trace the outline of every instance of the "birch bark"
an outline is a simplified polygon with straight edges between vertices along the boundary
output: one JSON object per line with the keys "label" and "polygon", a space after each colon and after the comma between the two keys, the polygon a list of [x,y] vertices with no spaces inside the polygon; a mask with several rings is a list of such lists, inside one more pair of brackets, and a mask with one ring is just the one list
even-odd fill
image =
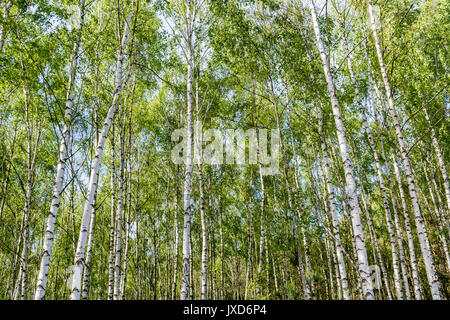
{"label": "birch bark", "polygon": [[176,175],[175,180],[175,185],[174,208],[174,233],[173,254],[174,268],[173,272],[172,293],[172,300],[176,300],[176,289],[178,274],[178,245],[179,241],[178,220],[178,170],[178,165],[176,165],[175,174]]}
{"label": "birch bark", "polygon": [[44,299],[49,270],[54,236],[54,232],[56,221],[64,179],[66,163],[68,159],[68,151],[71,138],[71,128],[74,94],[74,88],[76,79],[79,56],[79,49],[81,45],[81,38],[84,21],[85,11],[85,1],[81,0],[80,5],[81,14],[80,17],[80,24],[72,52],[71,62],[69,72],[69,81],[67,89],[64,119],[64,124],[62,132],[62,137],[60,142],[58,162],[55,180],[53,188],[51,205],[47,220],[47,224],[44,241],[36,291],[34,297],[35,301]]}
{"label": "birch bark", "polygon": [[113,300],[119,300],[119,291],[121,268],[122,240],[122,225],[123,205],[124,171],[124,136],[122,120],[123,115],[122,110],[122,103],[119,102],[119,149],[120,153],[119,164],[119,190],[117,207],[116,220],[116,231],[115,248],[114,271],[114,279]]}
{"label": "birch bark", "polygon": [[[91,267],[92,253],[95,222],[96,215],[98,210],[96,202],[97,194],[94,197],[94,201],[93,212],[91,218],[89,229],[86,260],[86,263],[83,275],[82,296],[82,300],[87,300],[89,296],[91,275]],[[94,105],[93,120],[95,127],[95,147],[97,146],[99,138],[98,114],[99,102],[98,92],[99,74],[99,66],[98,64],[95,73],[96,82],[95,85],[95,93],[96,101]]]}
{"label": "birch bark", "polygon": [[[125,295],[127,276],[128,259],[129,245],[130,229],[131,225],[132,189],[132,178],[131,155],[131,143],[132,131],[131,127],[132,115],[132,111],[134,103],[134,98],[135,80],[134,78],[133,85],[132,101],[131,103],[129,113],[127,152],[128,175],[127,182],[127,216],[125,224],[126,228],[125,233],[125,239],[124,241],[125,245],[123,258],[122,265],[122,271],[120,279],[119,295],[119,299],[122,300],[124,299]],[[167,278],[170,274],[167,272]]]}
{"label": "birch bark", "polygon": [[[97,145],[93,162],[90,173],[87,196],[85,203],[75,257],[74,270],[72,279],[71,294],[71,300],[79,300],[81,292],[81,282],[87,236],[93,206],[94,198],[98,185],[98,173],[105,143],[112,123],[115,115],[118,101],[123,88],[122,83],[122,67],[125,55],[124,50],[128,40],[129,27],[131,22],[132,12],[130,12],[124,28],[123,36],[117,54],[115,88],[112,103],[109,109],[101,132],[99,141]],[[134,8],[134,1],[132,1],[131,7]]]}
{"label": "birch bark", "polygon": [[345,45],[347,53],[347,60],[350,76],[355,91],[358,107],[359,105],[359,110],[362,117],[365,130],[373,155],[378,178],[378,180],[382,197],[385,214],[386,223],[390,241],[392,258],[394,273],[394,282],[397,298],[401,300],[403,297],[400,275],[400,264],[398,256],[397,241],[392,221],[391,212],[385,186],[380,160],[378,154],[370,128],[364,108],[363,102],[360,95],[353,70],[353,65],[351,59],[351,54],[349,51],[347,42],[345,39]]}
{"label": "birch bark", "polygon": [[110,216],[110,221],[109,244],[109,249],[108,266],[109,264],[108,273],[108,300],[113,300],[114,278],[114,258],[115,238],[116,240],[115,231],[116,230],[115,223],[116,207],[115,202],[116,197],[115,186],[116,177],[115,160],[115,126],[114,121],[112,125],[111,144],[111,167],[110,190],[111,195]]}
{"label": "birch bark", "polygon": [[0,55],[3,51],[3,48],[5,40],[5,30],[4,26],[7,22],[9,17],[9,13],[12,5],[12,1],[10,0],[6,3],[4,10],[2,20],[2,22],[0,25]]}
{"label": "birch bark", "polygon": [[[298,260],[298,267],[302,283],[304,298],[307,300],[311,299],[311,289],[306,276],[300,244],[298,241],[298,233],[296,224],[295,213],[292,196],[293,190],[288,178],[287,165],[287,160],[285,148],[280,126],[280,119],[278,111],[278,105],[275,97],[272,78],[270,78],[270,88],[272,104],[274,109],[278,135],[280,138],[280,142],[282,154],[283,168],[283,174],[285,186],[288,197],[288,202],[290,213],[292,217],[292,222],[295,244],[297,246]],[[307,248],[304,230],[303,231],[303,226],[300,226],[302,237],[305,253],[306,270],[309,275],[310,273],[310,269],[311,269],[307,252]],[[295,154],[294,157],[295,173],[297,169],[296,160]],[[299,186],[297,185],[297,192],[299,192]],[[298,182],[295,174],[296,183]],[[298,211],[298,216],[301,216]],[[261,180],[262,182],[262,175]]]}
{"label": "birch bark", "polygon": [[[444,187],[447,203],[448,212],[450,212],[450,192],[449,181],[447,172],[446,167],[439,143],[437,139],[434,127],[431,122],[430,119],[428,111],[426,106],[422,109],[424,109],[425,117],[430,127],[431,133],[432,143],[437,157],[440,170],[442,175]],[[449,217],[443,217],[446,219]]]}
{"label": "birch bark", "polygon": [[341,156],[344,168],[350,209],[350,213],[358,263],[359,276],[361,280],[364,299],[373,300],[374,296],[371,279],[370,278],[368,261],[363,230],[360,217],[360,213],[357,193],[353,170],[353,166],[349,156],[348,147],[345,134],[345,130],[342,119],[338,100],[336,96],[333,77],[332,76],[322,40],[321,33],[319,27],[313,0],[309,0],[309,4],[315,33],[324,73],[327,81],[328,90],[330,97],[336,128]]}
{"label": "birch bark", "polygon": [[193,82],[193,45],[192,41],[193,31],[193,22],[194,17],[192,0],[184,0],[187,10],[185,19],[186,23],[185,35],[186,41],[187,75],[187,109],[186,116],[187,120],[186,124],[187,128],[187,137],[185,167],[184,194],[183,207],[184,212],[183,231],[182,264],[181,295],[181,300],[185,300],[189,299],[190,278],[191,254],[191,191],[193,164],[193,130],[192,117],[193,95],[193,90],[192,86]]}
{"label": "birch bark", "polygon": [[[35,169],[37,150],[39,144],[41,132],[41,124],[40,121],[36,128],[31,124],[29,111],[30,104],[28,91],[24,83],[23,89],[25,104],[25,118],[27,141],[27,149],[26,153],[27,157],[27,175],[26,186],[21,185],[25,195],[25,202],[23,210],[23,221],[21,231],[23,232],[22,239],[22,248],[19,263],[20,268],[18,278],[17,277],[13,298],[15,300],[26,300],[27,298],[28,263],[28,258],[30,230],[30,222],[31,208],[32,194],[35,177]],[[36,129],[35,137],[33,142],[33,132]],[[25,72],[24,66],[22,62],[22,70]]]}
{"label": "birch bark", "polygon": [[343,253],[342,245],[339,231],[339,227],[337,213],[335,203],[335,197],[333,188],[331,180],[331,176],[328,155],[326,144],[323,133],[323,127],[322,114],[319,106],[318,110],[319,122],[319,133],[321,142],[322,156],[324,164],[325,174],[326,186],[328,193],[328,200],[330,208],[332,227],[333,232],[335,239],[334,239],[336,250],[337,259],[339,270],[339,276],[341,284],[341,288],[344,300],[350,300],[347,275]]}
{"label": "birch bark", "polygon": [[413,238],[411,230],[410,222],[409,213],[404,193],[401,179],[400,174],[395,156],[392,151],[391,155],[394,166],[394,170],[399,190],[401,202],[402,203],[403,215],[408,242],[410,261],[412,272],[415,300],[421,300],[422,298],[420,285],[418,272],[418,268],[416,258]]}
{"label": "birch bark", "polygon": [[442,289],[436,271],[427,233],[417,197],[416,188],[411,169],[410,162],[400,124],[395,106],[390,84],[378,35],[377,27],[373,11],[372,0],[368,0],[368,9],[371,22],[371,26],[376,49],[382,77],[385,88],[391,119],[392,119],[398,142],[405,171],[410,196],[414,213],[418,237],[424,261],[428,282],[430,286],[432,298],[435,300],[442,300]]}

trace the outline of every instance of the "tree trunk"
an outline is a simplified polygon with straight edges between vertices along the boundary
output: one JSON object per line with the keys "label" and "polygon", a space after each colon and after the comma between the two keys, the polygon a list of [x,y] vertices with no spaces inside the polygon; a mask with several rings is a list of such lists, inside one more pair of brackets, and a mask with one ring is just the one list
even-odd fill
{"label": "tree trunk", "polygon": [[345,130],[341,116],[339,104],[336,96],[333,77],[330,70],[326,53],[323,45],[314,5],[312,0],[309,3],[318,47],[322,62],[323,69],[327,82],[336,128],[341,156],[344,168],[349,200],[351,219],[358,262],[358,266],[359,276],[361,280],[364,298],[368,300],[374,300],[374,295],[371,281],[370,279],[369,268],[363,230],[361,223],[357,192],[353,170],[353,166],[349,156],[348,147],[345,134]]}
{"label": "tree trunk", "polygon": [[187,137],[185,167],[184,194],[183,207],[184,212],[183,231],[182,267],[181,292],[181,300],[189,299],[191,254],[191,197],[191,191],[193,164],[193,132],[192,117],[193,95],[193,90],[192,86],[193,82],[193,45],[192,41],[193,31],[192,27],[194,17],[191,0],[185,0],[187,11],[185,19],[186,21],[186,28],[185,32],[186,44],[187,70],[187,110],[186,115]]}
{"label": "tree trunk", "polygon": [[[132,127],[132,112],[134,104],[135,77],[133,83],[132,95],[132,99],[129,112],[128,127],[127,157],[128,168],[127,191],[127,218],[125,223],[126,227],[125,236],[125,241],[124,256],[122,264],[122,272],[120,282],[119,295],[119,299],[122,300],[124,299],[125,295],[127,276],[128,257],[129,245],[129,239],[131,219],[132,193],[132,169],[131,165]],[[166,276],[168,277],[168,271]]]}
{"label": "tree trunk", "polygon": [[[292,222],[295,244],[297,246],[298,260],[298,267],[302,283],[303,289],[303,294],[305,299],[307,300],[311,299],[311,289],[309,285],[306,277],[306,273],[310,273],[309,258],[306,252],[307,247],[305,241],[303,227],[300,221],[300,227],[304,245],[306,265],[307,272],[305,273],[305,269],[303,263],[303,259],[301,249],[301,244],[297,241],[299,236],[298,235],[295,218],[296,214],[295,213],[292,196],[292,188],[289,182],[287,170],[287,162],[285,148],[282,135],[281,134],[280,122],[277,103],[276,102],[273,85],[272,78],[270,78],[270,88],[272,104],[274,108],[278,135],[280,138],[281,149],[282,153],[283,171],[284,182],[288,198],[288,202],[290,214],[292,218]],[[294,155],[294,164],[296,168],[296,160]],[[261,183],[263,187],[262,174],[261,176]],[[298,183],[297,186],[297,192],[299,192],[299,188]],[[301,216],[300,212],[297,212],[298,216]],[[258,165],[261,167],[260,160]],[[296,182],[297,183],[297,178],[295,178]],[[262,198],[265,196],[262,194]]]}
{"label": "tree trunk", "polygon": [[414,179],[413,178],[408,154],[402,131],[395,106],[385,64],[376,26],[375,19],[373,12],[372,1],[368,0],[368,9],[371,21],[372,31],[375,43],[378,59],[388,101],[389,110],[393,123],[399,145],[409,190],[411,200],[415,217],[417,231],[427,276],[431,291],[432,297],[435,300],[442,300],[442,289],[435,268],[427,233],[417,197]]}
{"label": "tree trunk", "polygon": [[108,272],[108,300],[113,300],[114,278],[114,253],[115,243],[116,235],[115,237],[116,228],[115,221],[116,211],[115,198],[116,200],[115,183],[116,179],[115,158],[115,124],[114,121],[112,125],[111,146],[111,169],[110,190],[111,194],[110,217],[110,222],[109,245],[109,256],[108,261],[109,265]]}
{"label": "tree trunk", "polygon": [[[434,193],[426,167],[424,162],[422,161],[423,170],[424,172],[425,178],[432,202],[438,227],[439,233],[439,239],[441,240],[442,246],[444,253],[447,266],[447,270],[450,270],[450,256],[446,237],[445,236],[445,232],[443,227],[444,223],[442,218],[440,212],[439,204],[435,197]],[[431,177],[431,181],[432,179],[434,182],[434,177]],[[422,196],[426,197],[425,192]],[[439,196],[438,192],[435,194]],[[432,213],[431,208],[430,209],[430,213]],[[431,170],[431,165],[430,168]]]}
{"label": "tree trunk", "polygon": [[9,16],[9,13],[12,5],[12,1],[10,0],[6,3],[2,19],[2,23],[0,23],[0,54],[2,54],[5,40],[5,34],[6,36],[5,29],[5,25],[7,24]]}
{"label": "tree trunk", "polygon": [[432,143],[435,150],[438,161],[439,167],[442,175],[444,187],[445,192],[446,196],[448,212],[450,212],[450,192],[449,181],[447,173],[446,166],[436,135],[433,124],[431,123],[427,108],[425,105],[423,109],[424,111],[426,120],[428,123],[430,127],[431,133]]}
{"label": "tree trunk", "polygon": [[40,267],[34,299],[39,300],[44,299],[50,263],[53,242],[54,236],[54,232],[60,201],[61,192],[63,187],[66,163],[68,159],[67,151],[70,147],[72,114],[73,110],[74,89],[76,78],[79,55],[79,49],[81,45],[81,35],[83,26],[85,11],[85,1],[81,0],[80,5],[81,14],[80,25],[75,42],[73,47],[70,67],[69,72],[69,81],[67,89],[64,119],[64,124],[62,132],[62,138],[60,142],[58,164],[56,170],[56,175],[53,190],[51,203],[47,223]]}
{"label": "tree trunk", "polygon": [[[115,115],[118,101],[123,88],[122,83],[122,66],[124,58],[124,50],[128,40],[129,25],[131,21],[132,13],[130,13],[123,33],[122,41],[117,53],[116,80],[112,103],[108,111],[100,136],[99,142],[96,149],[94,158],[90,173],[87,196],[85,203],[75,257],[74,271],[73,274],[71,290],[71,300],[80,300],[82,273],[84,261],[84,256],[90,219],[93,207],[94,198],[98,185],[98,174],[104,146],[112,123]],[[133,0],[131,7],[135,6]]]}
{"label": "tree trunk", "polygon": [[[31,204],[35,173],[35,167],[37,152],[37,150],[39,143],[41,131],[41,123],[39,122],[36,132],[35,141],[33,141],[33,129],[30,120],[29,108],[30,106],[28,91],[24,84],[23,89],[25,104],[25,119],[27,138],[27,149],[26,153],[27,157],[27,174],[26,187],[22,186],[25,196],[25,204],[23,210],[24,216],[21,231],[23,232],[22,241],[22,249],[20,257],[20,266],[19,275],[16,282],[13,298],[14,300],[18,300],[20,295],[21,300],[27,300],[28,260],[28,251],[30,232],[30,226]],[[25,72],[24,66],[22,62],[22,70]]]}
{"label": "tree trunk", "polygon": [[119,147],[120,155],[119,162],[120,160],[119,171],[119,190],[117,207],[116,220],[116,229],[115,248],[114,271],[114,279],[113,300],[119,300],[119,291],[121,268],[122,240],[122,226],[123,204],[124,173],[124,136],[122,120],[123,118],[122,108],[122,104],[123,103],[119,102]]}
{"label": "tree trunk", "polygon": [[176,165],[175,176],[176,174],[175,181],[175,188],[174,211],[174,236],[173,253],[174,269],[173,273],[172,292],[172,300],[176,300],[176,292],[177,288],[176,286],[177,282],[178,270],[178,245],[179,241],[178,220],[178,165]]}
{"label": "tree trunk", "polygon": [[319,122],[319,133],[321,141],[322,156],[324,164],[325,172],[326,187],[328,192],[328,200],[330,207],[331,219],[337,258],[339,269],[339,274],[343,296],[344,300],[350,300],[350,295],[349,295],[347,274],[345,264],[341,240],[339,230],[339,225],[336,211],[334,190],[332,185],[330,169],[327,148],[322,129],[323,128],[322,115],[321,111],[319,106],[318,110]]}
{"label": "tree trunk", "polygon": [[417,300],[421,300],[422,298],[420,287],[419,277],[418,272],[418,268],[415,254],[414,243],[410,223],[408,209],[405,196],[403,190],[401,178],[396,159],[393,152],[391,154],[398,186],[400,194],[400,198],[402,203],[404,222],[408,241],[410,260],[412,272],[414,291],[416,301]]}
{"label": "tree trunk", "polygon": [[86,300],[88,299],[90,284],[91,261],[92,257],[92,252],[94,232],[95,220],[97,211],[95,197],[94,198],[94,203],[93,210],[89,227],[88,241],[87,246],[86,261],[86,265],[84,269],[83,280],[82,292],[81,299]]}
{"label": "tree trunk", "polygon": [[400,301],[403,299],[402,288],[400,276],[400,264],[398,256],[397,241],[392,220],[388,197],[387,197],[385,185],[379,157],[365,112],[363,102],[360,96],[353,70],[350,51],[349,53],[347,42],[345,43],[347,54],[347,61],[351,79],[356,95],[357,102],[362,117],[365,130],[374,158],[381,194],[382,196],[386,222],[388,232],[391,246],[392,260],[394,272],[394,283],[397,297]]}

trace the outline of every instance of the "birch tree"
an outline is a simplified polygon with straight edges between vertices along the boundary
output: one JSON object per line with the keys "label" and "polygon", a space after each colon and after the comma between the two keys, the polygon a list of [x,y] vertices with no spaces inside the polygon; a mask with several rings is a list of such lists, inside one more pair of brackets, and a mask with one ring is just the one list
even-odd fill
{"label": "birch tree", "polygon": [[59,150],[58,163],[56,170],[56,175],[53,190],[52,200],[48,217],[40,268],[36,290],[34,298],[36,300],[44,299],[50,263],[56,220],[60,202],[60,198],[64,182],[66,164],[68,160],[68,151],[71,138],[71,126],[73,111],[73,104],[74,104],[77,69],[81,44],[81,39],[85,15],[85,0],[80,0],[80,23],[78,29],[76,29],[76,37],[74,42],[71,60],[69,68],[69,79],[67,88],[63,128],[62,133]]}
{"label": "birch tree", "polygon": [[317,42],[317,46],[321,57],[323,68],[326,79],[336,126],[336,130],[339,142],[339,147],[344,168],[346,182],[347,184],[351,218],[358,260],[358,271],[362,281],[364,298],[370,300],[374,299],[372,284],[369,277],[369,268],[363,230],[361,223],[358,199],[355,181],[353,171],[353,166],[349,156],[348,148],[338,100],[336,96],[334,82],[330,69],[327,56],[324,48],[313,1],[310,0],[309,3],[313,24]]}
{"label": "birch tree", "polygon": [[[126,21],[121,41],[117,54],[115,82],[114,92],[112,102],[107,114],[96,149],[90,175],[87,194],[87,198],[85,203],[75,257],[75,261],[71,291],[71,300],[79,300],[81,292],[81,282],[84,257],[90,219],[93,207],[93,202],[95,193],[98,186],[98,173],[105,143],[113,120],[115,116],[117,106],[123,88],[122,77],[125,52],[129,34],[132,13],[130,12]],[[135,5],[133,0],[131,8]]]}
{"label": "birch tree", "polygon": [[378,26],[376,22],[372,2],[373,1],[369,0],[368,5],[368,10],[370,18],[373,37],[374,38],[376,50],[384,85],[391,118],[395,130],[406,176],[415,219],[417,232],[426,270],[428,280],[433,298],[438,300],[442,299],[441,285],[437,276],[432,255],[428,237],[417,197],[415,182],[412,175],[411,166],[398,116],[393,97],[391,87],[386,68],[378,34]]}

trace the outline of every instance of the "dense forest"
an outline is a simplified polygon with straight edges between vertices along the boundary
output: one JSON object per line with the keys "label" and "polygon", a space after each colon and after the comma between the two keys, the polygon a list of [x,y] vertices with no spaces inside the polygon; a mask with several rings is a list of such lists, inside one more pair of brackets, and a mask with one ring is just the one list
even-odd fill
{"label": "dense forest", "polygon": [[450,189],[448,173],[450,130],[449,70],[450,0],[1,0],[0,5],[0,271],[0,299],[26,300],[97,299],[202,299],[443,300],[450,299]]}

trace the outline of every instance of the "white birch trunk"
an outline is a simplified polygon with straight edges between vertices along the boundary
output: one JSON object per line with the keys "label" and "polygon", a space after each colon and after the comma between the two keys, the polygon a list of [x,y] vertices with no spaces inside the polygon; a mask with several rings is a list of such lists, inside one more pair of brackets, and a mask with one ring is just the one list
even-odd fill
{"label": "white birch trunk", "polygon": [[[301,245],[298,241],[298,233],[296,225],[295,213],[292,196],[293,191],[289,182],[287,170],[287,160],[283,138],[281,132],[278,108],[275,97],[272,79],[270,79],[270,88],[272,103],[274,108],[278,135],[280,138],[283,166],[283,173],[285,186],[288,197],[288,203],[290,212],[292,219],[293,232],[298,255],[298,267],[302,283],[304,299],[311,300],[311,288],[307,280],[307,273],[309,276],[311,268],[307,251],[307,247],[304,230],[302,225],[300,225],[300,229],[305,252],[306,272],[303,263],[303,258],[301,249]],[[295,191],[299,192],[299,188],[296,171],[297,169],[297,164],[295,146],[293,139],[292,139],[294,154],[294,165],[295,167],[294,174],[297,190]],[[260,171],[260,179],[263,187],[262,175]],[[301,213],[297,211],[299,218],[301,217]],[[261,172],[261,164],[259,161],[260,170]],[[264,198],[264,192],[261,197]]]}
{"label": "white birch trunk", "polygon": [[[99,141],[96,149],[94,158],[91,169],[88,187],[87,198],[85,202],[75,257],[75,262],[71,288],[71,300],[79,300],[81,292],[81,284],[85,250],[90,219],[93,207],[94,198],[98,185],[98,173],[105,143],[112,123],[115,115],[118,101],[123,88],[122,85],[122,68],[124,57],[124,49],[128,40],[129,26],[131,21],[132,13],[130,13],[126,22],[120,47],[117,54],[116,77],[115,88],[112,103],[109,109],[101,132]],[[133,8],[134,4],[134,0],[131,7]]]}
{"label": "white birch trunk", "polygon": [[394,283],[397,297],[400,301],[403,299],[402,288],[400,276],[400,264],[398,256],[397,241],[392,220],[388,197],[387,197],[385,185],[379,157],[365,112],[363,103],[356,82],[351,59],[351,54],[348,49],[347,41],[345,41],[345,45],[346,49],[348,66],[351,79],[356,95],[357,102],[362,117],[365,130],[373,155],[379,183],[385,214],[386,223],[391,246],[392,260],[394,272]]}
{"label": "white birch trunk", "polygon": [[[403,215],[407,237],[409,250],[410,261],[412,272],[415,300],[421,300],[420,283],[419,284],[418,270],[415,253],[414,244],[411,231],[410,222],[406,200],[404,196],[403,189],[401,185],[401,181],[394,153],[391,153],[394,166],[394,171],[400,190],[400,197],[402,204]],[[394,189],[394,185],[391,180],[390,166],[384,151],[384,146],[380,131],[378,122],[377,111],[374,104],[378,103],[381,110],[381,103],[374,91],[378,92],[378,88],[372,79],[371,72],[371,65],[366,46],[365,54],[368,67],[369,93],[370,99],[372,103],[373,112],[375,119],[375,125],[377,132],[382,155],[388,175],[390,183],[390,189],[391,199],[395,202]],[[400,232],[398,237],[399,245],[400,251],[401,234]],[[407,286],[405,282],[405,290]]]}
{"label": "white birch trunk", "polygon": [[406,266],[405,264],[405,260],[402,239],[402,232],[399,219],[398,218],[397,210],[397,206],[396,202],[394,198],[392,198],[393,209],[394,213],[394,218],[397,237],[398,246],[399,252],[400,263],[403,280],[405,290],[405,294],[406,300],[411,300],[410,290],[409,285]]}
{"label": "white birch trunk", "polygon": [[207,268],[208,246],[208,235],[206,217],[205,209],[204,190],[203,183],[202,160],[202,128],[200,120],[201,118],[200,112],[199,83],[200,73],[197,71],[196,96],[195,100],[196,106],[196,115],[197,121],[195,133],[195,143],[197,147],[195,152],[199,153],[196,156],[197,162],[199,183],[200,201],[201,230],[202,234],[202,244],[201,267],[201,299],[206,301],[207,297]]}
{"label": "white birch trunk", "polygon": [[175,169],[176,175],[175,181],[174,212],[174,233],[173,254],[174,268],[173,272],[172,293],[172,300],[176,300],[176,293],[177,287],[176,287],[178,275],[178,245],[179,241],[178,220],[178,166],[176,166],[176,171]]}
{"label": "white birch trunk", "polygon": [[73,108],[74,92],[79,54],[79,50],[81,43],[81,36],[85,12],[85,1],[81,0],[80,5],[81,12],[80,25],[72,53],[69,75],[69,80],[66,98],[66,105],[64,117],[64,124],[62,134],[62,138],[60,142],[58,163],[56,171],[56,175],[52,195],[52,199],[50,207],[42,252],[40,267],[34,299],[39,300],[44,299],[50,263],[56,221],[64,179],[66,163],[68,159],[68,153],[71,136],[71,125]]}
{"label": "white birch trunk", "polygon": [[94,198],[94,204],[89,229],[87,248],[86,260],[83,277],[82,295],[81,299],[83,300],[87,300],[88,298],[90,283],[90,277],[91,265],[92,253],[93,241],[95,222],[97,208],[96,210],[95,196]]}
{"label": "white birch trunk", "polygon": [[[127,219],[125,223],[126,227],[125,236],[125,245],[123,258],[122,265],[122,272],[120,282],[119,295],[119,299],[122,300],[124,299],[125,295],[127,276],[128,257],[129,247],[130,227],[131,215],[132,193],[132,172],[131,163],[132,129],[131,125],[132,119],[132,111],[134,103],[135,76],[134,74],[133,87],[133,97],[131,105],[130,105],[128,129],[127,161],[128,178],[127,185]],[[167,272],[167,277],[169,276],[169,272]],[[168,290],[168,288],[165,289]]]}
{"label": "white birch trunk", "polygon": [[113,300],[114,276],[114,258],[115,238],[116,240],[115,231],[116,230],[115,223],[115,216],[116,212],[115,199],[115,182],[116,178],[115,167],[115,126],[113,122],[112,126],[111,145],[111,167],[110,190],[111,194],[110,217],[110,223],[109,244],[108,271],[108,300]]}
{"label": "white birch trunk", "polygon": [[248,237],[248,243],[247,260],[245,288],[244,296],[244,300],[247,300],[249,292],[249,282],[250,278],[251,266],[252,243],[252,239],[253,221],[253,214],[248,208],[247,211],[247,218],[249,222]]}
{"label": "white birch trunk", "polygon": [[186,114],[187,122],[187,138],[185,166],[184,194],[183,207],[184,212],[183,233],[182,264],[181,295],[181,300],[189,300],[191,254],[191,241],[190,237],[191,221],[191,191],[193,164],[193,131],[192,118],[193,90],[192,86],[193,80],[193,64],[192,31],[193,18],[192,5],[191,1],[184,0],[187,8],[186,19],[186,35],[187,73],[187,110]]}
{"label": "white birch trunk", "polygon": [[[266,204],[265,193],[264,179],[263,178],[261,160],[259,150],[259,144],[257,144],[258,152],[258,163],[259,169],[260,185],[261,189],[260,191],[261,195],[260,218],[260,228],[259,251],[259,260],[257,273],[258,277],[258,284],[257,286],[259,296],[262,294],[262,283],[261,278],[264,250],[265,226],[264,228],[265,221],[265,217],[264,213]],[[306,286],[306,281],[304,281],[304,285]]]}
{"label": "white birch trunk", "polygon": [[[436,194],[438,197],[439,202],[436,200],[434,192],[430,180],[434,182],[434,177],[429,177],[425,163],[422,161],[423,170],[425,175],[425,178],[432,202],[436,218],[438,222],[439,235],[444,253],[447,265],[447,270],[450,270],[450,256],[446,236],[445,238],[445,233],[443,225],[445,225],[440,213],[440,208],[438,203],[442,203],[439,194],[436,189]],[[426,197],[425,193],[423,193],[423,196]],[[430,206],[430,213],[432,209]],[[433,175],[432,171],[430,175]],[[430,168],[431,170],[431,165]]]}
{"label": "white birch trunk", "polygon": [[371,0],[368,0],[368,9],[371,21],[371,26],[381,72],[385,88],[390,113],[393,123],[399,145],[407,181],[415,218],[417,232],[420,245],[425,266],[428,282],[430,286],[432,298],[435,300],[442,300],[442,289],[435,268],[427,233],[417,197],[415,185],[411,169],[409,158],[406,147],[394,102],[381,47],[379,39]]}
{"label": "white birch trunk", "polygon": [[116,231],[115,248],[114,271],[114,279],[113,296],[113,300],[119,300],[119,291],[121,268],[122,241],[122,225],[123,203],[124,169],[124,142],[122,120],[123,115],[122,110],[122,105],[119,101],[119,148],[120,152],[119,179],[119,190],[117,207],[116,220]]}
{"label": "white birch trunk", "polygon": [[[31,209],[32,193],[34,182],[36,157],[41,133],[41,125],[39,122],[33,148],[33,129],[30,123],[29,112],[29,98],[27,89],[24,84],[23,89],[25,104],[25,118],[27,137],[27,177],[25,197],[25,204],[23,210],[24,216],[23,225],[23,238],[22,249],[20,259],[20,269],[18,279],[17,277],[13,299],[15,300],[19,299],[19,295],[21,300],[26,300],[28,269],[28,257],[29,235]],[[22,63],[22,69],[24,72],[24,67]]]}
{"label": "white birch trunk", "polygon": [[330,206],[331,220],[333,229],[334,239],[336,250],[337,259],[339,270],[339,275],[342,293],[345,300],[350,300],[350,298],[348,286],[348,282],[345,264],[342,245],[340,235],[336,208],[335,203],[335,197],[333,188],[331,180],[331,176],[328,156],[327,149],[325,141],[322,130],[323,127],[322,122],[322,116],[320,108],[318,109],[319,123],[319,133],[321,141],[322,156],[324,164],[325,172],[326,187],[328,192],[328,201]]}
{"label": "white birch trunk", "polygon": [[4,25],[7,23],[9,15],[10,10],[12,5],[12,1],[10,0],[6,3],[3,15],[3,20],[1,24],[0,25],[0,55],[3,51],[3,48],[5,40],[5,32]]}
{"label": "white birch trunk", "polygon": [[[432,143],[435,150],[438,161],[439,167],[442,175],[444,187],[445,192],[446,196],[448,212],[450,213],[450,192],[449,181],[447,173],[446,166],[436,135],[434,128],[430,120],[429,114],[426,106],[423,107],[424,111],[426,120],[428,123],[430,127],[431,133]],[[443,218],[447,219],[447,217]]]}
{"label": "white birch trunk", "polygon": [[309,0],[311,14],[318,47],[322,62],[323,69],[327,82],[328,90],[330,97],[336,128],[341,156],[344,168],[348,194],[352,227],[354,235],[355,246],[358,262],[358,271],[362,284],[362,288],[364,299],[369,300],[373,300],[374,296],[371,279],[370,278],[369,267],[363,230],[360,217],[360,213],[357,193],[353,170],[353,166],[349,156],[348,147],[345,135],[345,130],[341,116],[339,104],[336,96],[333,77],[332,76],[323,44],[321,35],[314,6],[313,1]]}
{"label": "white birch trunk", "polygon": [[[83,278],[82,293],[82,299],[87,300],[89,296],[91,275],[91,265],[92,255],[93,241],[95,225],[95,220],[97,212],[97,204],[96,206],[97,193],[94,197],[94,201],[93,212],[91,218],[89,229],[87,249],[86,262],[86,266],[84,270]],[[94,92],[95,90],[96,101],[93,112],[93,120],[95,127],[95,147],[97,146],[99,138],[98,113],[99,104],[98,91],[98,87],[99,65],[97,65],[95,72],[95,79],[96,77],[95,87]]]}
{"label": "white birch trunk", "polygon": [[415,253],[413,237],[412,235],[409,216],[408,209],[405,196],[403,190],[401,178],[396,159],[393,153],[391,154],[398,186],[399,187],[400,197],[402,204],[405,226],[408,242],[409,251],[411,267],[412,271],[413,283],[415,299],[420,301],[422,298],[419,279],[417,262]]}
{"label": "white birch trunk", "polygon": [[[119,300],[123,300],[125,296],[126,285],[127,277],[128,257],[129,247],[129,243],[130,221],[130,211],[129,211],[127,215],[127,219],[125,223],[126,226],[124,244],[124,252],[122,262],[122,271],[120,276],[119,295]],[[130,210],[129,208],[127,209]]]}

